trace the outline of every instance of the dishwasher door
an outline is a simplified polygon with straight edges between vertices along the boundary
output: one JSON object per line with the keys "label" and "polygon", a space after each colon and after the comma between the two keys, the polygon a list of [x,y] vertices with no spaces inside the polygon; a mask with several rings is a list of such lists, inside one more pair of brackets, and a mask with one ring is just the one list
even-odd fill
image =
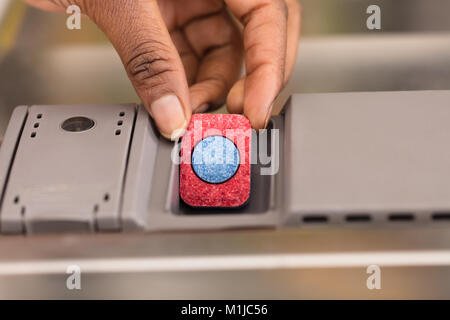
{"label": "dishwasher door", "polygon": [[[0,236],[0,298],[52,298],[195,299],[232,299],[365,298],[369,299],[404,298],[449,298],[450,286],[445,280],[450,276],[450,228],[444,223],[435,224],[390,226],[305,226],[285,228],[186,231],[83,234],[44,234],[25,236]],[[420,1],[410,1],[408,7],[411,15],[422,12],[414,25],[400,6],[386,3],[385,31],[371,33],[365,29],[365,9],[370,1],[356,5],[350,0],[337,8],[331,0],[304,1],[305,35],[300,43],[297,62],[292,78],[278,98],[275,108],[277,113],[293,93],[362,91],[434,90],[450,89],[450,29],[447,19],[432,18],[434,9]],[[48,104],[112,104],[120,102],[139,102],[116,53],[98,29],[85,19],[80,32],[64,29],[66,16],[29,9],[20,1],[1,1],[9,5],[0,18],[0,134],[4,134],[13,108],[18,105]],[[79,276],[81,288],[71,286],[74,276]],[[436,5],[441,15],[447,11]]]}

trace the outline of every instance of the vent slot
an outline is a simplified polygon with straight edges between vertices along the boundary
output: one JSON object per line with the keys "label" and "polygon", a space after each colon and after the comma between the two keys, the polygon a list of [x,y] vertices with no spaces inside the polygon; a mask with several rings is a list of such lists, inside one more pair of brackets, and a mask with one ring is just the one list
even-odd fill
{"label": "vent slot", "polygon": [[303,222],[306,223],[327,223],[328,221],[328,217],[325,215],[309,215],[303,217]]}
{"label": "vent slot", "polygon": [[369,222],[373,219],[372,218],[369,214],[350,214],[346,216],[345,220],[348,222]]}
{"label": "vent slot", "polygon": [[414,214],[405,212],[406,213],[393,213],[388,216],[389,221],[396,222],[409,222],[414,220],[415,218]]}
{"label": "vent slot", "polygon": [[435,221],[450,221],[450,212],[446,211],[448,212],[436,212],[432,214],[431,218]]}

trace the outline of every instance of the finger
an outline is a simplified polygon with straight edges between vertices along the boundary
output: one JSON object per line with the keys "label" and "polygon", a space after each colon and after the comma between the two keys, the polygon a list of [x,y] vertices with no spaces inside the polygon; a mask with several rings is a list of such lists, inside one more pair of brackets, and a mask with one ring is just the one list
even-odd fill
{"label": "finger", "polygon": [[175,139],[182,134],[191,116],[191,111],[188,87],[184,70],[181,60],[167,30],[156,0],[136,1],[118,0],[112,1],[93,0],[81,2],[86,5],[82,10],[99,26],[108,37],[116,49],[126,69],[128,75],[137,93],[154,120],[163,137]]}
{"label": "finger", "polygon": [[35,7],[43,10],[54,11],[63,11],[64,9],[63,7],[58,5],[58,4],[50,2],[49,0],[23,0],[27,3]]}
{"label": "finger", "polygon": [[158,0],[159,8],[168,29],[172,30],[176,28],[181,28],[190,23],[196,20],[201,19],[212,14],[214,14],[223,10],[225,6],[223,0]]}
{"label": "finger", "polygon": [[195,83],[190,89],[190,94],[193,112],[199,112],[203,111],[209,107],[216,107],[222,105],[226,95],[232,85],[238,78],[241,71],[243,58],[243,51],[241,35],[239,30],[228,14],[224,11],[194,21],[186,26],[184,32],[192,48],[201,59]]}
{"label": "finger", "polygon": [[286,63],[285,76],[284,83],[286,83],[290,77],[294,68],[295,63],[297,55],[298,45],[300,33],[301,19],[301,7],[298,0],[286,0],[286,4],[288,8],[287,34],[287,48]]}
{"label": "finger", "polygon": [[178,29],[173,30],[175,31],[170,32],[171,37],[174,44],[182,61],[183,66],[187,77],[188,85],[192,85],[196,78],[199,64],[199,60],[195,53],[190,46],[182,32]]}
{"label": "finger", "polygon": [[228,112],[233,113],[243,113],[244,100],[245,86],[245,76],[235,83],[228,94],[226,103]]}
{"label": "finger", "polygon": [[195,84],[191,86],[190,91],[193,112],[203,112],[209,109],[217,108],[223,104],[227,93],[230,89],[232,85],[238,78],[241,67],[236,67],[237,63],[241,58],[232,45],[216,49],[210,53],[202,60],[197,79]]}
{"label": "finger", "polygon": [[[249,119],[255,129],[265,128],[270,116],[273,102],[284,84],[284,73],[286,60],[287,40],[287,8],[284,0],[225,0],[230,9],[244,25],[244,42],[246,69],[244,92],[244,113]],[[233,88],[231,93],[239,91]],[[233,101],[233,96],[228,100]]]}
{"label": "finger", "polygon": [[[301,19],[301,7],[297,0],[285,0],[289,11],[288,15],[287,52],[284,84],[286,83],[290,77],[294,68],[297,54],[300,31]],[[244,97],[244,92],[245,78],[243,78],[233,85],[227,98],[227,108],[230,113],[243,113]]]}

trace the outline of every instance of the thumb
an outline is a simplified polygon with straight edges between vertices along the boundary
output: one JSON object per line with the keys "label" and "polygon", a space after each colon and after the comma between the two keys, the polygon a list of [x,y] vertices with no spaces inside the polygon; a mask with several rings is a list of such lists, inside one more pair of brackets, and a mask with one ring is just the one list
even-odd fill
{"label": "thumb", "polygon": [[107,36],[117,51],[125,67],[127,73],[138,95],[154,120],[159,130],[164,137],[174,140],[183,134],[191,115],[191,110],[188,87],[183,65],[162,17],[156,0],[135,1],[121,0],[106,1],[102,0],[81,1],[87,7],[82,9],[99,27]]}

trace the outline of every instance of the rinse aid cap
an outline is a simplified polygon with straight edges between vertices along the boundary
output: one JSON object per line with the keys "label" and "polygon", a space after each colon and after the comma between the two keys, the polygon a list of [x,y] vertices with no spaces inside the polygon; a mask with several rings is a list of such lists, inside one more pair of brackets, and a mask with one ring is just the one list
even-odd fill
{"label": "rinse aid cap", "polygon": [[244,116],[236,114],[194,114],[181,143],[180,184],[180,198],[188,205],[194,207],[211,207],[234,208],[241,207],[248,201],[250,194],[250,179],[251,167],[250,160],[251,138],[252,134],[250,121]]}

